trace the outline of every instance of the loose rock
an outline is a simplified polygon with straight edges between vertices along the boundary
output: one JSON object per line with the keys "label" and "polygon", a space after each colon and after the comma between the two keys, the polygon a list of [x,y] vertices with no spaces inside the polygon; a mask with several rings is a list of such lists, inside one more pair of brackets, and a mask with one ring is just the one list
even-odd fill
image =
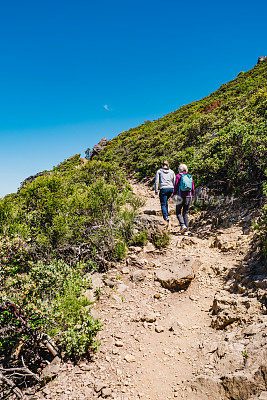
{"label": "loose rock", "polygon": [[144,322],[152,323],[156,321],[157,317],[155,313],[153,312],[149,312],[145,314],[141,317],[141,321],[146,321]]}
{"label": "loose rock", "polygon": [[133,282],[138,282],[143,281],[146,277],[146,272],[142,270],[137,270],[132,273],[131,278]]}

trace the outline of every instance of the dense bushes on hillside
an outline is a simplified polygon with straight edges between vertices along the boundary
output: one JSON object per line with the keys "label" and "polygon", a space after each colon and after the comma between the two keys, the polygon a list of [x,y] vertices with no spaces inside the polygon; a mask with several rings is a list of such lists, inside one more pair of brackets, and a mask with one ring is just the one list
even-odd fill
{"label": "dense bushes on hillside", "polygon": [[[148,239],[145,231],[135,233],[134,220],[136,210],[141,202],[132,194],[125,175],[134,172],[139,178],[152,177],[163,159],[168,159],[175,171],[181,162],[186,163],[194,177],[196,184],[204,184],[234,191],[242,195],[249,193],[261,198],[266,164],[267,61],[263,61],[250,71],[240,74],[233,80],[202,100],[194,102],[154,122],[147,121],[138,127],[122,133],[108,143],[102,152],[92,161],[86,161],[77,155],[63,162],[53,169],[34,176],[24,182],[18,192],[0,200],[0,364],[7,366],[23,366],[25,361],[36,371],[43,366],[44,357],[36,346],[35,338],[44,333],[52,337],[65,353],[74,357],[88,354],[97,347],[95,336],[100,328],[100,322],[90,316],[90,303],[82,294],[91,285],[87,275],[92,269],[105,268],[113,261],[120,260],[125,256],[127,244],[143,245]],[[263,214],[255,226],[261,238],[266,254],[266,205]],[[168,235],[152,236],[155,246],[160,247],[168,243]],[[19,320],[6,303],[7,298],[18,306],[23,318]],[[22,323],[24,317],[27,325]]]}
{"label": "dense bushes on hillside", "polygon": [[[83,164],[77,156],[61,164],[51,172],[34,180],[21,188],[18,193],[7,196],[0,201],[0,234],[12,238],[18,236],[27,242],[28,253],[33,260],[60,258],[72,263],[82,260],[94,259],[99,263],[104,260],[118,259],[123,256],[124,245],[131,236],[131,226],[136,200],[131,193],[123,172],[113,165],[103,162],[90,162]],[[133,206],[127,211],[121,208],[126,202]]]}
{"label": "dense bushes on hillside", "polygon": [[81,264],[71,267],[60,261],[46,265],[39,263],[30,263],[26,271],[22,274],[12,268],[12,265],[7,264],[1,267],[0,276],[1,289],[0,296],[3,302],[6,297],[19,306],[22,314],[29,325],[29,329],[19,320],[12,310],[8,309],[1,313],[0,328],[1,333],[0,344],[0,358],[4,363],[9,361],[16,349],[23,340],[25,352],[24,356],[30,364],[35,364],[34,360],[37,355],[27,348],[27,341],[34,345],[32,336],[42,332],[51,336],[69,356],[80,356],[96,349],[95,335],[100,328],[100,322],[92,318],[90,314],[90,302],[81,293],[90,286],[90,282],[85,273],[87,267]]}
{"label": "dense bushes on hillside", "polygon": [[220,184],[221,188],[229,187],[241,192],[251,183],[259,183],[263,180],[265,164],[267,131],[266,127],[267,93],[267,61],[265,60],[249,71],[238,75],[236,79],[222,86],[215,92],[203,99],[192,103],[177,110],[154,122],[148,121],[138,127],[122,133],[108,143],[100,155],[101,160],[115,160],[129,172],[135,172],[139,178],[150,177],[154,175],[161,161],[166,158],[170,161],[172,167],[175,171],[181,162],[188,164],[197,184]]}
{"label": "dense bushes on hillside", "polygon": [[[66,354],[76,357],[87,355],[97,347],[95,336],[100,327],[100,322],[90,316],[90,302],[82,294],[90,285],[87,275],[92,269],[105,268],[113,260],[119,260],[125,256],[127,244],[131,242],[135,212],[140,203],[138,199],[134,196],[122,170],[113,164],[99,161],[86,162],[77,155],[65,161],[52,170],[23,184],[17,193],[9,195],[0,200],[0,364],[8,366],[23,366],[24,360],[36,371],[44,362],[35,340],[41,333],[49,334]],[[23,324],[17,314],[6,303],[6,299],[15,303],[27,324]],[[18,353],[24,357],[15,357]]]}

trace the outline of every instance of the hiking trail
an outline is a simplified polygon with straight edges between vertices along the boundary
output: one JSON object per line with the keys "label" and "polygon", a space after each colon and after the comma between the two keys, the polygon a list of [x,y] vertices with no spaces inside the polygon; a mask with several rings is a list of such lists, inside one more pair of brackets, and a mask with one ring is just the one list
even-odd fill
{"label": "hiking trail", "polygon": [[[211,309],[216,293],[224,288],[225,284],[220,273],[236,266],[244,256],[242,246],[246,248],[249,238],[238,225],[226,228],[222,232],[225,242],[232,243],[240,242],[238,249],[223,251],[217,247],[211,247],[216,237],[204,227],[193,228],[187,238],[178,234],[179,225],[170,199],[170,242],[167,248],[158,251],[150,242],[142,248],[130,247],[126,262],[119,263],[105,274],[95,273],[93,277],[94,289],[99,288],[100,298],[94,304],[92,314],[101,320],[103,327],[98,337],[101,343],[99,350],[93,357],[93,362],[82,362],[78,365],[67,363],[61,365],[59,375],[35,395],[34,399],[73,400],[88,400],[108,398],[118,400],[140,400],[193,399],[202,399],[201,395],[195,395],[186,383],[200,374],[209,376],[216,372],[216,365],[214,361],[214,353],[222,341],[223,331],[211,327],[212,318]],[[163,287],[160,282],[155,280],[155,273],[167,264],[179,264],[182,260],[193,261],[194,278],[187,289],[173,292]],[[160,201],[146,184],[132,184],[134,192],[145,199],[146,203],[142,208],[140,214],[146,212],[145,216],[155,211],[160,216]],[[208,346],[211,351],[202,351],[204,346]],[[241,349],[238,355],[242,358]],[[229,369],[226,362],[225,369]]]}

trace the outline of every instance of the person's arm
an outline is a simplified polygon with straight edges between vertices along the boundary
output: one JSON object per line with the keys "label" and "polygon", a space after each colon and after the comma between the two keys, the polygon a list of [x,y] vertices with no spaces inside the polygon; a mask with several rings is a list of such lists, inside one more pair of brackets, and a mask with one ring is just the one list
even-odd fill
{"label": "person's arm", "polygon": [[174,171],[173,174],[173,184],[175,187],[176,177]]}
{"label": "person's arm", "polygon": [[180,175],[178,174],[177,173],[175,181],[173,195],[172,195],[173,197],[176,193],[177,194],[179,186],[179,181]]}
{"label": "person's arm", "polygon": [[159,171],[157,171],[155,181],[155,194],[159,193],[158,192],[159,180]]}

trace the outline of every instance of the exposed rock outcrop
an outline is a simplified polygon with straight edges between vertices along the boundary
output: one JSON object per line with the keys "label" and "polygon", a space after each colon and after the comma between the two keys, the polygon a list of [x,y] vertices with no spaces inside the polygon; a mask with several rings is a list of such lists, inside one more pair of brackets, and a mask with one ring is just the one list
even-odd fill
{"label": "exposed rock outcrop", "polygon": [[213,303],[212,310],[215,315],[212,321],[212,327],[218,329],[222,329],[236,321],[243,322],[247,322],[253,316],[259,312],[259,304],[256,299],[238,295],[234,294],[230,294],[226,292],[219,292],[215,297]]}
{"label": "exposed rock outcrop", "polygon": [[258,60],[257,64],[258,64],[263,61],[267,58],[266,56],[261,56],[263,57],[259,57]]}
{"label": "exposed rock outcrop", "polygon": [[205,375],[197,377],[192,383],[191,389],[192,387],[193,393],[197,393],[197,397],[191,397],[191,399],[206,400],[206,399],[213,400],[247,400],[253,398],[252,396],[260,395],[266,388],[265,380],[266,372],[266,368],[262,366],[249,373],[241,371],[238,371],[232,374],[227,374],[220,377],[216,377]]}
{"label": "exposed rock outcrop", "polygon": [[106,137],[105,137],[101,139],[99,143],[94,146],[92,152],[90,156],[90,160],[91,159],[95,156],[100,154],[100,153],[106,145],[108,141]]}
{"label": "exposed rock outcrop", "polygon": [[37,178],[44,175],[49,174],[49,172],[47,171],[44,171],[40,172],[34,175],[30,176],[24,180],[21,184],[20,188],[21,188],[27,184],[32,182],[33,181]]}

